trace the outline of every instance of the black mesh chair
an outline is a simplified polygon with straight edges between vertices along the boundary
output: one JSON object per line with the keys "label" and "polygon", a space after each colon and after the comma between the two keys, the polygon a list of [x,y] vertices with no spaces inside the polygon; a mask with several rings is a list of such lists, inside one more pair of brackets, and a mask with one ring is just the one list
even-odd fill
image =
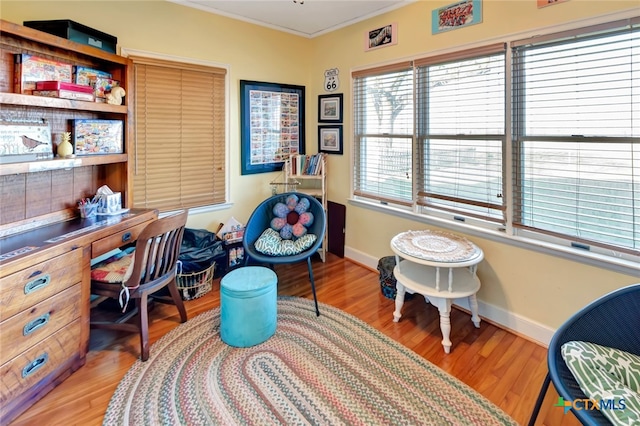
{"label": "black mesh chair", "polygon": [[[547,357],[548,371],[544,381],[529,421],[530,426],[534,425],[549,385],[552,382],[558,393],[566,401],[571,401],[588,398],[580,388],[561,355],[561,346],[568,341],[586,341],[640,355],[640,283],[618,289],[603,296],[587,305],[569,319],[555,332],[549,345]],[[598,410],[582,409],[574,409],[572,405],[571,411],[583,425],[611,425],[610,421]],[[576,401],[576,406],[580,407]]]}
{"label": "black mesh chair", "polygon": [[312,213],[314,217],[313,223],[308,229],[308,233],[316,235],[317,238],[314,244],[303,252],[294,255],[282,256],[271,256],[258,252],[255,248],[255,242],[260,237],[264,230],[270,226],[271,219],[273,218],[273,208],[278,202],[286,203],[286,199],[291,193],[283,193],[271,197],[265,200],[258,205],[251,215],[245,228],[243,242],[243,246],[245,253],[245,265],[252,259],[255,263],[262,264],[267,264],[271,267],[276,264],[289,264],[306,260],[307,262],[310,281],[315,304],[316,315],[320,316],[318,305],[311,261],[311,257],[318,249],[322,243],[326,229],[326,215],[323,207],[321,203],[313,197],[298,193],[293,193],[299,197],[304,197],[308,199],[310,203],[308,211]]}

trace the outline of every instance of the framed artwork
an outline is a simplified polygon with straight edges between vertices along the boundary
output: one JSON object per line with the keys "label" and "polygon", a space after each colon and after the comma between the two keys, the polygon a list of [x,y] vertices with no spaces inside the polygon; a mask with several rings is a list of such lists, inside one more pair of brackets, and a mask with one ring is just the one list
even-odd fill
{"label": "framed artwork", "polygon": [[537,0],[537,7],[540,8],[542,8],[551,5],[568,1],[569,0]]}
{"label": "framed artwork", "polygon": [[285,160],[291,155],[304,154],[305,150],[305,87],[285,84],[240,80],[241,132],[241,171],[242,175],[268,172],[281,170]]}
{"label": "framed artwork", "polygon": [[330,154],[343,154],[343,125],[331,125],[329,126],[318,126],[318,151]]}
{"label": "framed artwork", "polygon": [[365,42],[364,49],[367,51],[397,44],[398,40],[397,31],[397,23],[392,23],[382,27],[371,30],[365,33]]}
{"label": "framed artwork", "polygon": [[31,161],[53,158],[53,150],[51,130],[49,123],[45,120],[40,120],[36,121],[0,121],[0,163],[7,163]]}
{"label": "framed artwork", "polygon": [[74,154],[78,156],[102,154],[112,154],[123,153],[123,120],[77,119],[73,121],[73,138]]}
{"label": "framed artwork", "polygon": [[318,122],[323,123],[341,123],[343,119],[343,94],[333,94],[329,95],[319,95],[318,100]]}
{"label": "framed artwork", "polygon": [[456,3],[448,5],[432,11],[432,34],[436,34],[475,24],[482,22],[482,0],[463,0]]}

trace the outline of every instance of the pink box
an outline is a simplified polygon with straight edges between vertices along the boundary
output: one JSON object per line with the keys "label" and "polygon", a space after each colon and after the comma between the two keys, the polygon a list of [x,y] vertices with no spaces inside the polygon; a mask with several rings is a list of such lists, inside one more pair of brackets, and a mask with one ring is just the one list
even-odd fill
{"label": "pink box", "polygon": [[37,81],[36,84],[36,90],[64,90],[85,93],[89,94],[93,93],[93,89],[89,86],[87,86],[71,83],[59,81]]}

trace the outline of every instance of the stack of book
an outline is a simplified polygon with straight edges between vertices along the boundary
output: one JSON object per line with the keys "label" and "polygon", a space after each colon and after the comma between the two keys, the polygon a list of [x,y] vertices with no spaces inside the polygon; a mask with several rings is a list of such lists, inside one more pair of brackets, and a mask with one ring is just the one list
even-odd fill
{"label": "stack of book", "polygon": [[319,175],[322,171],[323,153],[319,153],[312,155],[290,155],[291,169],[291,175]]}

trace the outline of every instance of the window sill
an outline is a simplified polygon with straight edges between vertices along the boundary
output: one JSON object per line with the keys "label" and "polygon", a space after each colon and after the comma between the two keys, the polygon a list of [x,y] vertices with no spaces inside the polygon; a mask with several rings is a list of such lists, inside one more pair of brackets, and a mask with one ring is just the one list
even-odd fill
{"label": "window sill", "polygon": [[520,236],[510,236],[501,231],[489,229],[436,217],[422,215],[400,208],[359,199],[351,198],[349,204],[359,207],[417,222],[441,227],[449,230],[494,241],[578,262],[632,276],[640,276],[640,264],[631,260],[627,260],[592,252],[586,252],[582,250]]}

